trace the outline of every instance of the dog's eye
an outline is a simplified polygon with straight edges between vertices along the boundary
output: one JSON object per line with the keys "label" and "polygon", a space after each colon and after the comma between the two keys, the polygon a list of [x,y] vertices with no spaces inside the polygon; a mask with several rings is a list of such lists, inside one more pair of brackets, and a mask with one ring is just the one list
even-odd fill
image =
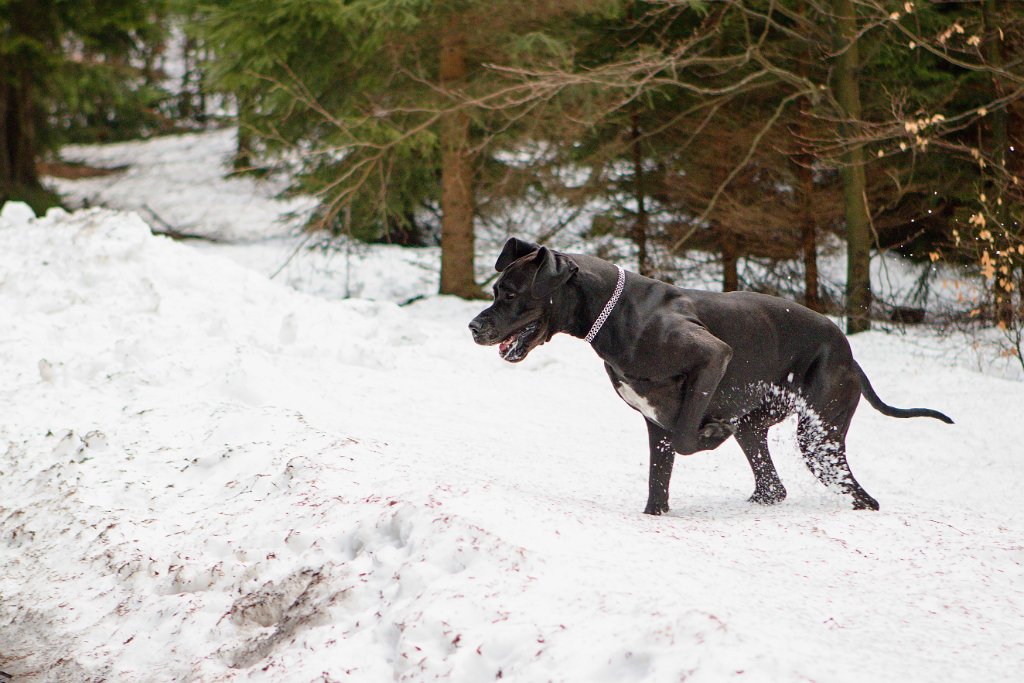
{"label": "dog's eye", "polygon": [[504,293],[504,297],[506,300],[510,300],[516,298],[517,294],[513,291],[507,291]]}

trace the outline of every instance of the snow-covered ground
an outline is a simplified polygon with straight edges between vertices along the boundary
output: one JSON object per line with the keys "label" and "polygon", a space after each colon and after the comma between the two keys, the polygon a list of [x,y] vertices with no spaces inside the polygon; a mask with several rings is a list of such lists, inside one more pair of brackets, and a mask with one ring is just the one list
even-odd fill
{"label": "snow-covered ground", "polygon": [[[143,220],[130,213],[95,209],[34,220],[9,203],[0,221],[0,668],[20,681],[181,680],[724,681],[1012,681],[1024,667],[1024,470],[1020,457],[1023,385],[951,363],[951,349],[927,334],[858,334],[851,342],[880,395],[893,406],[928,406],[948,412],[958,424],[887,418],[862,405],[849,436],[850,462],[861,483],[883,505],[879,513],[855,512],[815,481],[800,462],[791,421],[772,430],[771,445],[790,498],[772,509],[751,505],[752,476],[736,444],[677,461],[669,516],[645,517],[647,460],[644,421],[616,398],[593,351],[577,339],[557,338],[514,367],[471,341],[465,324],[482,306],[436,295],[403,307],[312,287],[303,292],[215,252],[152,236]],[[395,280],[395,296],[426,271],[402,252],[375,249],[349,258]]]}

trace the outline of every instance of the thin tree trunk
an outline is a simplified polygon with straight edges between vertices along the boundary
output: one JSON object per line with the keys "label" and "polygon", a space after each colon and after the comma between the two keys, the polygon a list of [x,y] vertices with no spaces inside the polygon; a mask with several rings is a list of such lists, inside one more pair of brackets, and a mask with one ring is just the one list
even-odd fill
{"label": "thin tree trunk", "polygon": [[207,119],[207,94],[201,64],[208,63],[210,58],[209,52],[204,45],[201,51],[201,55],[197,57],[197,61],[195,65],[195,78],[198,107],[195,113],[195,120],[200,123],[205,123]]}
{"label": "thin tree trunk", "polygon": [[37,147],[36,125],[32,94],[29,84],[29,76],[27,72],[22,74],[22,86],[16,89],[16,96],[15,100],[17,115],[18,138],[14,141],[15,147],[14,164],[15,182],[25,188],[37,188],[41,187],[36,167]]}
{"label": "thin tree trunk", "polygon": [[726,232],[722,232],[721,244],[723,272],[723,292],[737,291],[739,289],[738,270],[738,248],[736,237],[730,233]]}
{"label": "thin tree trunk", "polygon": [[842,181],[846,226],[847,258],[846,310],[847,320],[846,330],[848,334],[869,330],[872,295],[870,284],[870,226],[866,203],[866,186],[863,149],[855,139],[856,129],[854,124],[861,117],[861,107],[858,77],[859,59],[856,40],[857,20],[853,0],[834,0],[834,10],[838,19],[841,53],[838,58],[836,72],[836,93],[845,121],[840,130],[849,151],[843,155]]}
{"label": "thin tree trunk", "polygon": [[192,84],[197,56],[196,51],[196,41],[192,36],[186,33],[182,49],[182,55],[184,70],[181,79],[179,98],[179,115],[182,119],[189,120],[193,119],[195,113],[194,96],[192,89]]}
{"label": "thin tree trunk", "polygon": [[190,78],[191,74],[190,57],[192,49],[192,39],[186,36],[182,50],[182,55],[184,70],[181,79],[179,98],[179,116],[183,119],[190,119],[192,111],[190,89]]}
{"label": "thin tree trunk", "polygon": [[251,99],[243,90],[237,94],[237,143],[235,155],[233,161],[233,171],[238,172],[244,172],[252,169],[253,159],[253,135],[250,126],[252,108]]}
{"label": "thin tree trunk", "polygon": [[631,132],[634,175],[634,196],[636,204],[636,217],[634,231],[634,240],[638,249],[638,270],[641,275],[651,276],[651,269],[648,256],[647,241],[649,229],[649,218],[646,207],[646,198],[641,137],[637,113],[633,112],[631,116]]}
{"label": "thin tree trunk", "polygon": [[817,236],[816,229],[817,218],[813,208],[813,195],[814,189],[813,174],[810,168],[803,164],[797,162],[796,169],[799,185],[799,195],[801,222],[801,238],[804,266],[804,280],[805,284],[804,299],[804,305],[813,310],[820,311],[818,292]]}
{"label": "thin tree trunk", "polygon": [[[998,169],[995,173],[995,191],[990,199],[993,203],[992,212],[999,229],[994,231],[1002,240],[1008,230],[1007,219],[1007,206],[1003,197],[1006,188],[1002,178],[1006,170],[1007,152],[1009,145],[1006,107],[1000,107],[991,112],[991,130],[990,153]],[[982,6],[982,12],[986,35],[985,54],[988,65],[996,70],[992,74],[992,88],[991,97],[995,99],[1005,95],[1005,89],[998,72],[1003,68],[1003,60],[1000,34],[996,19],[1002,3],[997,0],[985,0]],[[1007,325],[1013,324],[1014,312],[1012,289],[1015,285],[1011,274],[1003,275],[997,272],[992,285],[995,317],[997,322]]]}
{"label": "thin tree trunk", "polygon": [[[160,80],[156,65],[157,61],[164,51],[164,42],[161,38],[151,45],[144,46],[143,51],[143,64],[142,71],[143,83],[147,86],[153,86]],[[164,21],[161,18],[156,21]]]}
{"label": "thin tree trunk", "polygon": [[[10,119],[10,101],[11,86],[0,82],[0,203],[6,200],[13,187],[13,176],[11,141],[9,133]],[[6,70],[6,64],[0,61],[0,70]]]}
{"label": "thin tree trunk", "polygon": [[[445,113],[440,120],[439,139],[441,150],[442,197],[441,260],[440,293],[478,299],[482,294],[475,282],[474,259],[474,197],[473,192],[474,156],[470,148],[470,121],[467,112],[459,111]],[[440,80],[443,88],[456,88],[464,82],[467,72],[464,38],[452,19],[441,37]]]}
{"label": "thin tree trunk", "polygon": [[814,311],[821,311],[821,306],[818,293],[818,273],[816,227],[813,220],[805,221],[802,227],[802,244],[805,272],[805,282],[804,305]]}
{"label": "thin tree trunk", "polygon": [[35,190],[41,187],[36,167],[37,147],[36,123],[29,75],[25,69],[20,69],[19,82],[15,85],[7,84],[0,87],[0,158],[0,197],[9,198],[20,193],[24,190]]}
{"label": "thin tree trunk", "polygon": [[[633,233],[633,238],[638,250],[638,271],[642,276],[651,276],[651,268],[649,262],[647,243],[649,220],[646,208],[645,185],[641,139],[639,124],[639,117],[635,104],[631,116],[631,147],[634,177],[633,182],[634,197],[636,204],[636,212]],[[632,25],[635,19],[635,2],[631,0],[626,7],[628,22]]]}
{"label": "thin tree trunk", "polygon": [[[802,251],[804,264],[804,305],[815,311],[821,311],[818,286],[817,238],[817,217],[814,210],[814,195],[815,191],[812,165],[815,159],[811,154],[797,153],[790,157],[797,177]],[[810,99],[804,97],[801,101],[797,139],[809,139],[813,136],[809,123],[812,116]],[[809,79],[809,65],[815,57],[808,48],[805,61],[800,64],[800,75]],[[805,3],[801,2],[799,8],[801,17],[805,16],[807,8]]]}

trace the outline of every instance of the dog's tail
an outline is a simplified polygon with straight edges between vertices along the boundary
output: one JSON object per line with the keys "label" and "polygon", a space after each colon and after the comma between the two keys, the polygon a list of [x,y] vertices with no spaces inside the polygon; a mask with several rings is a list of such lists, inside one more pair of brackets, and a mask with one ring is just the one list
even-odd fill
{"label": "dog's tail", "polygon": [[954,423],[950,417],[938,411],[924,408],[904,409],[896,408],[888,405],[881,400],[875,392],[862,368],[858,364],[854,363],[859,378],[862,395],[866,398],[870,405],[886,416],[902,418],[921,417],[930,417],[948,424]]}

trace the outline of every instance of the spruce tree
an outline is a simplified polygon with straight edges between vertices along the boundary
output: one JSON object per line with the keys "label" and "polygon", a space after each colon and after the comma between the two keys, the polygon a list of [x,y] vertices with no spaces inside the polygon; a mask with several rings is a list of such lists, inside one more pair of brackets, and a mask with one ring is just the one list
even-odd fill
{"label": "spruce tree", "polygon": [[369,239],[420,231],[422,219],[440,210],[441,292],[468,297],[481,295],[474,279],[474,224],[483,176],[497,144],[487,131],[508,123],[478,101],[494,78],[486,63],[514,59],[531,49],[522,38],[542,32],[545,26],[584,3],[546,2],[494,3],[477,0],[430,2],[423,0],[222,0],[208,3],[201,31],[213,51],[211,82],[243,103],[240,125],[252,133],[249,154],[262,154],[264,161],[287,155],[300,166],[295,189],[315,193],[323,200],[314,224]]}
{"label": "spruce tree", "polygon": [[69,130],[89,124],[85,117],[109,113],[117,104],[136,97],[137,89],[124,85],[140,80],[139,71],[127,62],[146,40],[151,39],[155,15],[163,4],[138,0],[80,0],[72,3],[55,0],[0,0],[0,203],[8,199],[26,200],[39,211],[56,200],[43,190],[35,164],[45,152],[55,147]]}

